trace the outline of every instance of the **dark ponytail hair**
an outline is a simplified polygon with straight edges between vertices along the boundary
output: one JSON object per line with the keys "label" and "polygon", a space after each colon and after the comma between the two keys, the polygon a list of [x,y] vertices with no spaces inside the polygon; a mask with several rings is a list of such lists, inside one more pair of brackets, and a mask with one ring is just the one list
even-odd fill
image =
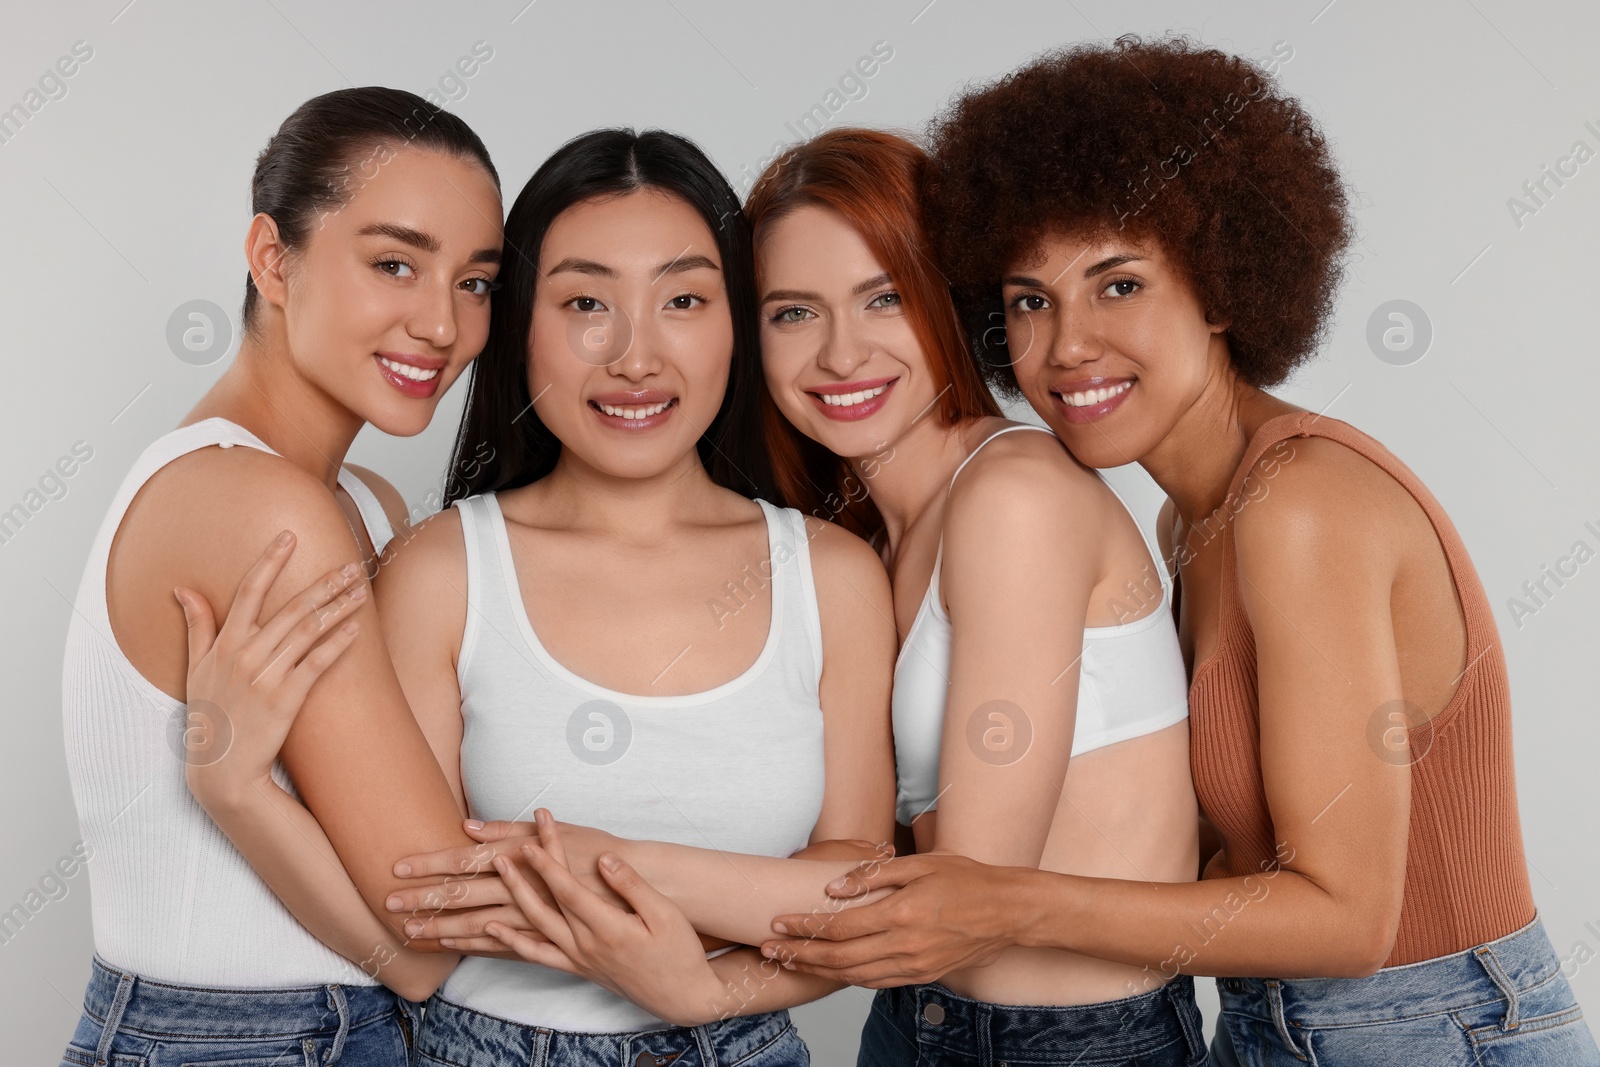
{"label": "dark ponytail hair", "polygon": [[[415,145],[480,163],[499,187],[499,178],[484,144],[462,119],[405,90],[375,86],[335,90],[306,101],[285,120],[257,158],[251,185],[252,213],[272,216],[285,248],[298,248],[307,240],[317,218],[346,205],[380,161],[379,154],[392,145]],[[252,331],[259,294],[248,272],[241,319],[245,333]]]}
{"label": "dark ponytail hair", "polygon": [[761,369],[753,261],[749,229],[736,196],[719,170],[692,141],[661,130],[603,129],[578,136],[561,147],[534,173],[513,204],[504,227],[505,255],[492,305],[489,340],[472,367],[465,409],[445,487],[444,506],[473,494],[525,486],[551,472],[562,446],[534,411],[528,389],[526,366],[538,264],[545,235],[560,213],[585,200],[652,189],[675,195],[699,212],[718,246],[733,328],[732,364],[722,406],[696,445],[702,462],[715,483],[747,496],[774,497],[769,463],[762,439],[760,400],[766,389]]}

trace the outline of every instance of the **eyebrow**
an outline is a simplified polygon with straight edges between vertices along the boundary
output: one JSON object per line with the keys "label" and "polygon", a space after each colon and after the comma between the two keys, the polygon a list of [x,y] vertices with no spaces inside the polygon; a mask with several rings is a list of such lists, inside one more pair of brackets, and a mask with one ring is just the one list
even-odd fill
{"label": "eyebrow", "polygon": [[[761,304],[779,300],[789,300],[822,302],[822,294],[815,291],[791,290],[773,290],[762,296]],[[884,272],[863,281],[852,288],[851,295],[862,295],[871,290],[893,282],[888,273]]]}
{"label": "eyebrow", "polygon": [[[597,261],[569,256],[556,263],[549,271],[545,272],[547,276],[565,272],[574,272],[614,279],[619,273],[613,268]],[[721,270],[714,261],[703,255],[683,256],[661,265],[655,273],[657,278],[669,273],[675,274],[697,269]]]}
{"label": "eyebrow", "polygon": [[[443,244],[435,237],[423,231],[405,225],[390,223],[373,223],[362,227],[356,232],[356,236],[385,236],[430,253],[438,253]],[[476,250],[468,257],[469,262],[499,264],[502,260],[501,250],[497,248],[482,248]]]}
{"label": "eyebrow", "polygon": [[[1140,256],[1123,254],[1112,256],[1093,264],[1084,271],[1084,278],[1091,278],[1111,270],[1125,263],[1143,260]],[[1048,284],[1032,276],[1012,275],[1004,278],[1001,284],[1023,287],[1046,288]]]}

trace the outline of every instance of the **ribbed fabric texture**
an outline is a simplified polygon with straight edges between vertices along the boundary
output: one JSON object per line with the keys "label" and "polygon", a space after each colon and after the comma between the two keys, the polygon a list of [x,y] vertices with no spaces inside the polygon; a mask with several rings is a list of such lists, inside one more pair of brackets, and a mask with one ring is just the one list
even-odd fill
{"label": "ribbed fabric texture", "polygon": [[[168,463],[198,448],[244,446],[272,452],[264,442],[233,422],[216,417],[175,430],[152,443],[135,462],[118,491],[91,548],[69,623],[62,678],[64,739],[72,790],[89,859],[94,946],[106,962],[156,980],[221,988],[279,988],[331,984],[376,985],[364,971],[325,946],[295,919],[188,791],[185,776],[183,732],[187,724],[187,708],[141,676],[114,640],[107,611],[106,583],[109,549],[127,508],[145,482]],[[351,492],[379,550],[390,531],[375,497],[344,469],[339,483]],[[273,779],[292,793],[293,788],[281,764],[273,764]]]}
{"label": "ribbed fabric texture", "polygon": [[[1267,448],[1289,437],[1321,436],[1341,443],[1371,460],[1411,493],[1431,521],[1447,557],[1464,613],[1467,633],[1467,667],[1450,702],[1428,725],[1410,730],[1412,791],[1404,891],[1397,938],[1385,966],[1396,966],[1455,953],[1513,932],[1533,919],[1535,911],[1522,843],[1514,781],[1509,685],[1503,650],[1486,595],[1462,541],[1443,509],[1414,473],[1377,441],[1341,420],[1298,411],[1271,419],[1257,430],[1230,486],[1229,499],[1237,499],[1246,476]],[[1253,633],[1239,595],[1230,523],[1222,524],[1219,647],[1214,655],[1196,668],[1190,690],[1191,769],[1200,804],[1226,843],[1202,874],[1207,878],[1256,875],[1274,861],[1276,836],[1267,807],[1260,768],[1257,663]]]}

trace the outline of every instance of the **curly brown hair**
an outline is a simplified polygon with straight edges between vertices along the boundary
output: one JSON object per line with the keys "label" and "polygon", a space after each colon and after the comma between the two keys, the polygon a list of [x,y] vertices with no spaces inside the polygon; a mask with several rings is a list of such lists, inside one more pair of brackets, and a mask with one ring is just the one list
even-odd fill
{"label": "curly brown hair", "polygon": [[1314,352],[1328,328],[1347,248],[1355,235],[1346,192],[1323,133],[1296,99],[1274,91],[1272,75],[1254,62],[1174,36],[1148,42],[1129,34],[1110,44],[1084,44],[1052,52],[1010,75],[957,97],[930,125],[931,165],[922,187],[927,233],[951,285],[987,378],[999,390],[1015,397],[1018,388],[1005,346],[999,293],[1002,274],[1053,232],[1092,238],[1121,232],[1139,241],[1154,239],[1192,283],[1211,323],[1225,321],[1233,366],[1244,380],[1261,388],[1278,384]]}

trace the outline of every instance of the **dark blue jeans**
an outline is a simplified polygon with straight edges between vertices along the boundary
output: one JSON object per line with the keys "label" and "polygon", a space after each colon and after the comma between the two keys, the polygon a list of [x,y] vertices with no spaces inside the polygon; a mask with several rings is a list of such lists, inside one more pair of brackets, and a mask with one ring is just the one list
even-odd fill
{"label": "dark blue jeans", "polygon": [[1218,1067],[1285,1067],[1361,1065],[1365,1067],[1534,1067],[1600,1067],[1600,1054],[1541,922],[1537,918],[1520,930],[1460,953],[1384,969],[1369,977],[1300,979],[1218,978],[1221,1011],[1213,1053]]}
{"label": "dark blue jeans", "polygon": [[419,1019],[417,1007],[381,986],[326,985],[286,989],[210,989],[159,982],[114,968],[96,956],[85,996],[83,1014],[61,1061],[61,1067],[203,1067],[409,1067]]}
{"label": "dark blue jeans", "polygon": [[1209,1062],[1191,977],[1180,976],[1159,989],[1135,997],[1078,1006],[1015,1006],[985,1003],[958,996],[937,983],[878,990],[861,1039],[857,1067],[1091,1067],[1198,1067]]}
{"label": "dark blue jeans", "polygon": [[667,1067],[809,1067],[809,1052],[785,1010],[735,1017],[698,1026],[609,1033],[578,1033],[524,1025],[457,1005],[435,994],[424,1005],[424,1019],[418,1046],[421,1067]]}

